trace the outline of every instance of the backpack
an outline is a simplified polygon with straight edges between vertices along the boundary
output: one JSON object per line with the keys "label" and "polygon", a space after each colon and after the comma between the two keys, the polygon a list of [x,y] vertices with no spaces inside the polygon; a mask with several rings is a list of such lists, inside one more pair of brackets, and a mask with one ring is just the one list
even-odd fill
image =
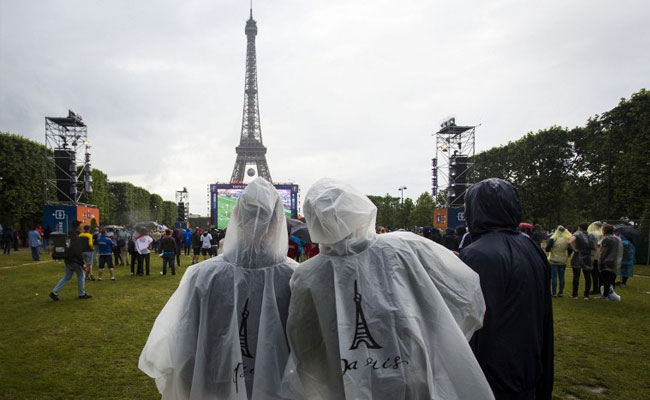
{"label": "backpack", "polygon": [[588,233],[587,236],[588,241],[587,248],[589,250],[595,250],[597,245],[597,240],[594,234]]}
{"label": "backpack", "polygon": [[585,234],[581,232],[578,232],[574,235],[576,239],[575,244],[577,251],[581,252],[586,250],[589,244],[589,240],[585,235]]}

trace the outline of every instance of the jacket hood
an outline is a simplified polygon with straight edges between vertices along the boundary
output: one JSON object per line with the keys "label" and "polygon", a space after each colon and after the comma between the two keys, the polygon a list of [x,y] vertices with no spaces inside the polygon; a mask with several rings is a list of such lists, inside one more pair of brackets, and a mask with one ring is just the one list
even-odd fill
{"label": "jacket hood", "polygon": [[223,256],[225,260],[245,268],[257,268],[269,266],[284,261],[288,250],[288,236],[283,205],[277,190],[263,178],[257,178],[248,185],[239,198],[235,206],[227,228],[224,243]]}
{"label": "jacket hood", "polygon": [[369,241],[374,239],[376,234],[374,229],[377,209],[373,203],[363,194],[347,184],[328,178],[324,178],[317,181],[310,189],[305,199],[304,210],[309,232],[312,240],[321,245],[321,252],[325,253],[342,255],[355,253],[362,250]]}
{"label": "jacket hood", "polygon": [[472,234],[473,239],[478,238],[482,234],[493,231],[509,231],[516,232],[518,226],[522,218],[521,204],[515,188],[512,184],[504,180],[496,178],[489,178],[471,186],[467,193],[465,200],[465,217],[468,223],[469,230]]}

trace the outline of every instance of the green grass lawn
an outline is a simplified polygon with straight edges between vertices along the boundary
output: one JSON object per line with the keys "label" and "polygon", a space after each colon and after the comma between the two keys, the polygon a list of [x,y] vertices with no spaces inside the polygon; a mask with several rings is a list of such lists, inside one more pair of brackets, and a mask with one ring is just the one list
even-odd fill
{"label": "green grass lawn", "polygon": [[[9,256],[0,256],[0,399],[159,399],[154,382],[137,369],[138,358],[156,316],[180,281],[181,275],[164,277],[159,274],[162,265],[160,257],[152,256],[152,274],[148,277],[131,277],[129,267],[116,267],[117,281],[88,282],[86,291],[94,297],[88,300],[77,300],[75,276],[60,293],[61,302],[53,302],[47,295],[63,274],[63,265],[42,254],[40,265],[32,262],[29,252],[24,249]],[[632,277],[627,288],[618,289],[622,302],[572,300],[566,297],[553,299],[555,326],[555,399],[650,399],[650,267],[637,266],[636,273],[647,277]],[[181,256],[183,267],[187,267],[190,257]],[[566,273],[569,287],[571,272]]]}

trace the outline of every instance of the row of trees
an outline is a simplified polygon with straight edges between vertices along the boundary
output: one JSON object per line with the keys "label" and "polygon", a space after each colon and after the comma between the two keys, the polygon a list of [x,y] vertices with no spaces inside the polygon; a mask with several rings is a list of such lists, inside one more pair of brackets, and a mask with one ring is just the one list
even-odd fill
{"label": "row of trees", "polygon": [[530,222],[538,222],[547,227],[559,225],[575,225],[583,221],[604,220],[616,220],[622,218],[646,220],[650,218],[650,92],[642,89],[628,100],[622,99],[614,109],[589,119],[586,126],[569,129],[555,126],[535,133],[530,133],[518,140],[478,154],[474,157],[475,169],[473,177],[474,182],[491,177],[498,177],[510,181],[517,189],[522,202],[524,219]]}
{"label": "row of trees", "polygon": [[[56,200],[52,191],[46,191],[46,172],[53,167],[48,161],[49,151],[44,145],[14,134],[0,133],[0,206],[0,223],[25,230],[33,224],[42,222],[42,210],[47,201]],[[92,169],[93,192],[82,197],[81,202],[97,205],[100,210],[101,224],[130,225],[138,221],[152,220],[168,225],[173,225],[177,215],[177,206],[175,202],[163,200],[159,195],[150,193],[142,188],[126,182],[110,182],[106,174],[100,170]]]}
{"label": "row of trees", "polygon": [[395,227],[399,228],[432,226],[433,212],[435,205],[431,195],[425,192],[420,195],[415,203],[409,198],[404,199],[403,204],[399,197],[393,197],[386,193],[385,197],[369,195],[369,198],[377,208],[377,224],[386,227]]}

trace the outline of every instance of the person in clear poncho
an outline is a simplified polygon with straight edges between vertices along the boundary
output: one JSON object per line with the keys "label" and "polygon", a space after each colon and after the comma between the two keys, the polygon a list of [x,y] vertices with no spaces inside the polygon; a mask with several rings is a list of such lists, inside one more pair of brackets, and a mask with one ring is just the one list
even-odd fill
{"label": "person in clear poncho", "polygon": [[292,293],[287,332],[292,353],[286,375],[298,398],[323,399],[493,399],[490,388],[468,344],[468,340],[481,325],[485,308],[478,276],[446,248],[411,233],[401,232],[378,235],[374,232],[376,208],[367,197],[349,186],[331,179],[321,179],[313,185],[305,199],[304,212],[312,240],[320,245],[320,254],[301,264],[291,279]]}
{"label": "person in clear poncho", "polygon": [[279,399],[290,398],[282,383],[282,376],[289,352],[285,329],[290,298],[289,281],[297,263],[287,258],[287,229],[282,203],[275,188],[259,177],[248,185],[237,202],[228,226],[223,254],[188,268],[177,289],[157,318],[139,360],[139,368],[154,379],[163,399]]}
{"label": "person in clear poncho", "polygon": [[[552,296],[564,297],[563,296],[565,285],[565,271],[568,258],[567,250],[569,246],[569,241],[571,238],[571,234],[561,225],[558,226],[552,236],[548,239],[546,250],[548,253],[548,258],[550,267],[551,279],[551,288]],[[558,279],[559,281],[559,292],[558,289]]]}

